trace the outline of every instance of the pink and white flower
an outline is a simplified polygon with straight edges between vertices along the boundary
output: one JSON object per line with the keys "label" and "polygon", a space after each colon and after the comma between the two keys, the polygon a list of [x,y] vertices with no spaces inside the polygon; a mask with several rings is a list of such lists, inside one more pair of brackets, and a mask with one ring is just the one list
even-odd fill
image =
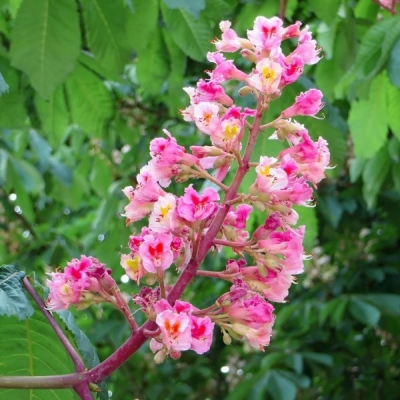
{"label": "pink and white flower", "polygon": [[143,242],[139,248],[139,254],[142,261],[143,266],[148,272],[153,273],[159,273],[160,270],[163,271],[170,267],[173,261],[173,253],[170,246],[171,245],[172,237],[171,235],[163,233],[156,233],[144,236]]}

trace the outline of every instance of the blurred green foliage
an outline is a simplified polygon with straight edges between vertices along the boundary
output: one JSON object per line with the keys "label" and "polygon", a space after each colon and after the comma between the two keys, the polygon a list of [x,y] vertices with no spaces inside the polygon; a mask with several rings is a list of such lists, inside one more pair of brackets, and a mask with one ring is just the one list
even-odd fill
{"label": "blurred green foliage", "polygon": [[[278,305],[274,337],[265,353],[256,353],[236,342],[226,347],[217,333],[211,352],[201,357],[186,352],[181,359],[156,366],[146,345],[109,379],[108,386],[115,399],[281,399],[398,399],[400,391],[400,362],[398,356],[400,329],[400,207],[400,16],[388,13],[371,0],[288,0],[285,9],[286,24],[299,20],[310,26],[325,56],[317,65],[308,68],[304,77],[284,91],[282,98],[273,103],[267,117],[272,118],[300,92],[314,86],[325,92],[325,119],[301,119],[314,138],[320,135],[329,141],[334,168],[316,193],[317,207],[299,211],[302,224],[307,224],[306,249],[315,255],[292,291],[289,304]],[[0,261],[44,278],[44,273],[81,254],[94,255],[114,270],[113,277],[120,280],[119,253],[125,249],[130,230],[119,215],[126,203],[121,188],[134,184],[137,172],[148,160],[148,142],[167,127],[182,145],[204,144],[206,139],[179,117],[179,110],[189,102],[181,87],[194,85],[210,66],[205,62],[211,39],[219,35],[218,21],[229,18],[239,34],[244,36],[258,14],[271,17],[279,13],[279,0],[0,0],[0,211]],[[100,306],[75,314],[78,324],[96,346],[100,359],[106,358],[128,336],[128,329],[120,315],[108,307]],[[199,307],[208,305],[228,286],[199,278],[185,295]],[[222,269],[229,253],[207,257],[208,268]],[[265,140],[257,148],[254,159],[277,150]],[[133,283],[120,285],[127,294],[138,291]],[[262,215],[253,215],[250,228],[263,221]],[[244,185],[251,184],[251,174]]]}

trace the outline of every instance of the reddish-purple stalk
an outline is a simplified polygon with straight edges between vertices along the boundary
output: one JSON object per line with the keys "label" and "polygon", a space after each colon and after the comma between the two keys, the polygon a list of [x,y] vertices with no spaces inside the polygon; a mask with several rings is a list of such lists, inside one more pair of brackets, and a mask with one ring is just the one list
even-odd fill
{"label": "reddish-purple stalk", "polygon": [[[158,327],[155,322],[148,320],[137,330],[112,354],[104,361],[92,369],[82,373],[81,366],[76,366],[77,372],[71,374],[55,376],[0,377],[0,387],[21,388],[64,388],[73,387],[83,400],[92,399],[92,397],[87,397],[88,383],[99,383],[105,379],[126,361],[147,341],[148,337],[145,333],[151,331],[155,331]],[[185,289],[196,276],[198,268],[213,245],[216,236],[230,208],[229,202],[237,196],[237,192],[243,179],[250,167],[249,162],[256,143],[260,128],[262,116],[265,110],[262,96],[259,97],[257,105],[257,112],[249,136],[245,152],[234,178],[226,194],[221,207],[214,218],[206,234],[200,242],[196,252],[185,269],[180,276],[167,296],[167,300],[172,304],[181,297]],[[45,308],[44,304],[34,291],[29,282],[30,289],[27,288],[28,292],[39,300],[38,304],[44,314],[49,315],[54,322],[51,315]],[[63,339],[64,335],[58,326],[53,328],[65,346]],[[72,347],[69,341],[68,346]]]}

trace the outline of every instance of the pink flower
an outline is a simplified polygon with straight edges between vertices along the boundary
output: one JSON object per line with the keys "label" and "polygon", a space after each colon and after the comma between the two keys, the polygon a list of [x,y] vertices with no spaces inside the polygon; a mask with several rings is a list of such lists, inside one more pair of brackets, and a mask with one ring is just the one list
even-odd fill
{"label": "pink flower", "polygon": [[309,116],[313,116],[319,112],[325,104],[321,102],[323,96],[322,92],[316,89],[311,89],[306,92],[302,93],[297,97],[294,105],[282,111],[281,116],[283,118],[290,118],[297,115]]}
{"label": "pink flower", "polygon": [[282,73],[282,69],[281,65],[275,62],[268,58],[265,58],[256,64],[256,70],[254,70],[247,79],[248,85],[253,87],[259,91],[268,95],[274,94],[279,91],[279,86]]}
{"label": "pink flower", "polygon": [[202,354],[208,351],[211,347],[214,324],[209,317],[202,318],[191,315],[190,319],[191,337],[192,335],[190,350],[194,351],[198,354]]}
{"label": "pink flower", "polygon": [[309,27],[305,25],[305,27],[300,33],[298,45],[296,49],[292,52],[292,56],[293,55],[299,56],[303,60],[304,64],[309,64],[311,65],[316,63],[320,60],[319,54],[321,49],[317,47],[316,41],[312,39],[312,34],[308,31]]}
{"label": "pink flower", "polygon": [[282,27],[283,23],[280,18],[276,17],[269,19],[260,16],[255,19],[254,27],[253,30],[248,30],[247,35],[249,39],[255,46],[258,50],[263,51],[270,51],[274,49],[279,48],[282,40],[282,35],[283,31]]}
{"label": "pink flower", "polygon": [[325,140],[320,137],[317,142],[312,141],[306,130],[297,131],[297,135],[293,139],[298,143],[282,151],[279,155],[282,159],[288,155],[295,160],[300,172],[306,179],[315,184],[319,182],[324,178],[326,170],[330,161],[330,153]]}
{"label": "pink flower", "polygon": [[285,231],[276,231],[271,233],[268,239],[259,241],[258,243],[258,247],[265,250],[265,257],[264,261],[267,267],[280,271],[280,270],[285,274],[299,274],[304,270],[303,261],[306,258],[303,254],[303,241],[305,226],[301,226],[297,229],[289,229]]}
{"label": "pink flower", "polygon": [[228,306],[221,306],[221,308],[224,313],[228,313],[230,320],[234,323],[239,323],[251,328],[257,329],[274,321],[273,313],[274,307],[270,304],[266,302],[258,295],[250,295],[249,297],[240,299]]}
{"label": "pink flower", "polygon": [[207,59],[211,62],[217,63],[215,69],[209,73],[212,80],[221,81],[225,81],[229,80],[234,79],[241,81],[246,80],[247,74],[237,68],[234,64],[232,60],[226,60],[222,54],[217,52],[214,53],[210,52],[207,55]]}
{"label": "pink flower", "polygon": [[171,235],[163,233],[158,234],[146,235],[143,242],[139,248],[139,253],[144,267],[148,272],[153,273],[157,273],[161,270],[165,270],[170,267],[173,261],[173,254],[170,246],[172,239]]}
{"label": "pink flower", "polygon": [[193,189],[193,185],[189,185],[189,187],[185,189],[185,194],[179,200],[177,209],[179,216],[183,218],[188,221],[193,222],[203,220],[209,217],[217,210],[218,206],[216,202],[219,198],[218,192],[212,188],[206,188],[201,196]]}
{"label": "pink flower", "polygon": [[134,280],[138,285],[139,283],[141,278],[145,275],[145,271],[144,271],[142,262],[139,254],[131,255],[122,254],[120,263],[121,265],[124,269],[126,274],[130,279]]}
{"label": "pink flower", "polygon": [[304,67],[304,63],[303,58],[299,56],[294,54],[284,58],[284,55],[277,57],[277,62],[281,65],[282,69],[281,79],[280,82],[279,87],[282,88],[294,82],[300,77],[303,72]]}
{"label": "pink flower", "polygon": [[124,194],[127,196],[130,202],[125,208],[125,213],[123,214],[127,219],[127,224],[134,222],[143,218],[151,212],[153,208],[153,204],[157,201],[158,197],[164,195],[165,193],[160,187],[155,179],[150,172],[149,167],[146,166],[141,169],[137,179],[138,182],[135,189],[130,186],[123,189]]}
{"label": "pink flower", "polygon": [[270,338],[272,334],[272,323],[263,326],[257,329],[251,328],[245,325],[238,323],[233,323],[232,330],[243,337],[248,342],[250,346],[260,351],[264,351],[264,347],[269,345],[270,341]]}
{"label": "pink flower", "polygon": [[226,106],[230,106],[233,104],[233,100],[226,94],[224,88],[220,85],[218,81],[212,80],[206,81],[201,78],[197,84],[197,89],[194,93],[194,95],[192,98],[194,105],[204,101],[209,102],[213,101],[218,102]]}
{"label": "pink flower", "polygon": [[283,29],[282,33],[283,39],[286,39],[298,37],[300,34],[300,29],[301,23],[302,22],[298,21],[294,24],[290,25],[287,27]]}
{"label": "pink flower", "polygon": [[193,112],[194,120],[198,129],[203,132],[210,135],[214,131],[219,130],[220,124],[219,112],[219,108],[216,104],[208,102],[201,102],[193,107]]}
{"label": "pink flower", "polygon": [[271,193],[278,190],[286,188],[288,185],[288,180],[287,173],[281,168],[279,166],[275,167],[273,166],[278,160],[272,157],[260,157],[260,162],[256,169],[257,175],[255,185],[257,189],[261,192],[266,193]]}
{"label": "pink flower", "polygon": [[163,232],[167,233],[171,231],[171,218],[172,214],[176,207],[177,200],[175,196],[169,193],[164,196],[159,197],[158,201],[154,203],[153,211],[150,215],[149,222],[149,228],[154,232]]}
{"label": "pink flower", "polygon": [[221,21],[219,25],[222,32],[222,40],[214,40],[213,43],[216,47],[218,51],[229,52],[234,52],[241,48],[241,44],[238,36],[234,30],[230,29],[231,23],[230,21]]}
{"label": "pink flower", "polygon": [[185,313],[176,313],[170,310],[166,310],[157,315],[156,320],[157,325],[159,326],[162,333],[163,342],[168,350],[182,351],[190,349],[191,344],[191,329],[189,316]]}
{"label": "pink flower", "polygon": [[46,301],[46,308],[52,311],[67,309],[71,304],[77,304],[81,300],[81,296],[82,292],[86,289],[85,285],[72,279],[67,277],[64,273],[50,273],[51,280],[47,280],[46,284],[49,287],[50,291],[49,295]]}

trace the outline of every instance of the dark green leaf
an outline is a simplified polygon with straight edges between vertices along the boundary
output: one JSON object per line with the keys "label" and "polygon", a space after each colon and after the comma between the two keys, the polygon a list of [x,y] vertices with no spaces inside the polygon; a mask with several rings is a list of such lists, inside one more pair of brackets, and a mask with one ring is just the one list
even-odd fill
{"label": "dark green leaf", "polygon": [[388,74],[390,80],[393,85],[400,89],[400,75],[399,71],[400,59],[400,39],[398,39],[396,43],[393,47],[391,51],[387,66]]}
{"label": "dark green leaf", "polygon": [[18,159],[14,157],[10,157],[10,162],[15,172],[19,178],[24,189],[29,192],[35,193],[39,193],[43,192],[44,188],[44,182],[43,178],[37,169],[33,165],[26,161],[22,159]]}
{"label": "dark green leaf", "polygon": [[268,392],[269,392],[274,400],[295,400],[297,390],[295,385],[283,375],[276,371],[271,371],[270,376],[267,387]]}
{"label": "dark green leaf", "polygon": [[333,359],[332,355],[322,353],[306,352],[301,352],[301,355],[302,353],[304,359],[323,365],[329,367],[333,366]]}
{"label": "dark green leaf", "polygon": [[31,316],[33,312],[33,309],[26,295],[22,285],[22,280],[26,273],[17,270],[12,266],[8,265],[4,265],[0,267],[0,315],[14,316],[21,320],[25,319]]}
{"label": "dark green leaf", "polygon": [[367,325],[371,326],[375,326],[378,322],[382,313],[379,310],[379,309],[366,302],[356,295],[351,297],[350,305],[349,309],[354,318]]}

